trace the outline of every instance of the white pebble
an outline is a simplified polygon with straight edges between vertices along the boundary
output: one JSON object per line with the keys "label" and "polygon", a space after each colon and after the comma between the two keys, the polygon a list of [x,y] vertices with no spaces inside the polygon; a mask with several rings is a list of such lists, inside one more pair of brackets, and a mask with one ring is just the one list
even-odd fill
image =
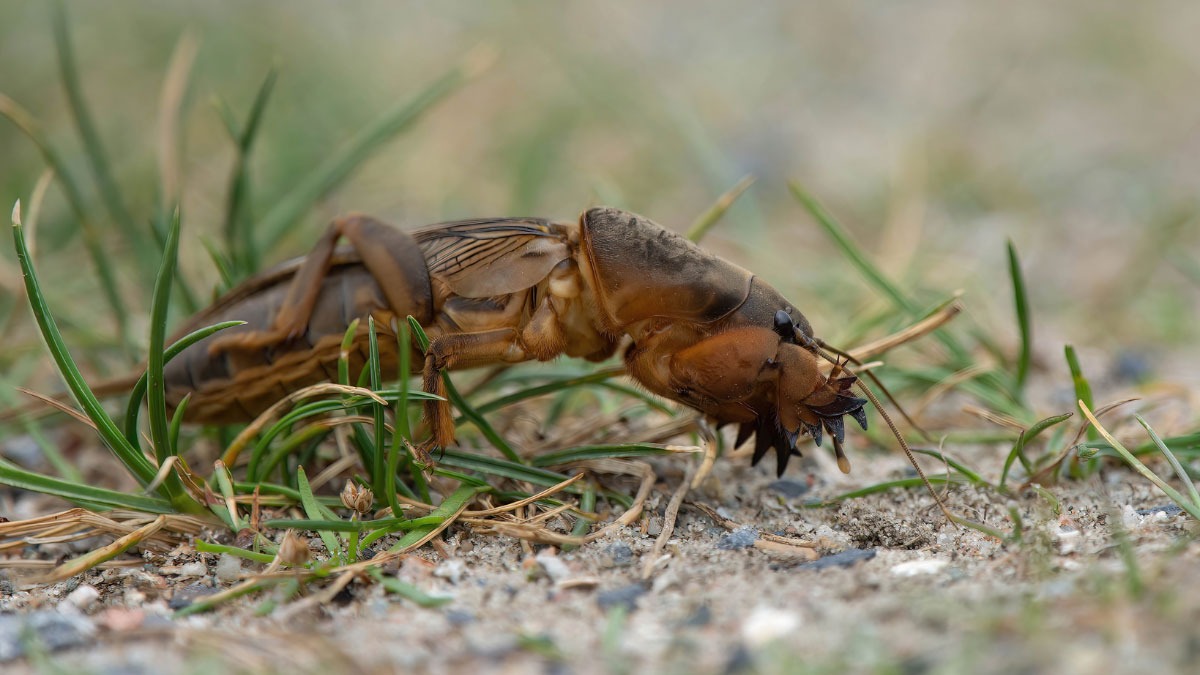
{"label": "white pebble", "polygon": [[948,564],[947,560],[934,558],[909,561],[897,564],[891,567],[891,572],[897,576],[910,577],[925,574],[934,574],[940,571]]}
{"label": "white pebble", "polygon": [[99,599],[100,593],[94,586],[87,584],[82,584],[70,593],[61,603],[76,609],[85,611],[93,605]]}
{"label": "white pebble", "polygon": [[207,567],[201,562],[192,562],[183,565],[179,568],[178,575],[184,577],[203,577],[207,575],[208,571]]}
{"label": "white pebble", "polygon": [[443,561],[434,571],[434,576],[448,580],[453,584],[457,585],[466,571],[466,564],[460,559],[454,558]]}
{"label": "white pebble", "polygon": [[234,582],[239,580],[242,572],[242,563],[240,558],[228,553],[223,553],[220,557],[215,570],[215,574],[220,581],[227,582]]}
{"label": "white pebble", "polygon": [[558,582],[562,581],[571,575],[570,570],[564,562],[556,555],[548,549],[538,552],[535,559],[546,573],[553,581]]}
{"label": "white pebble", "polygon": [[785,636],[796,630],[801,625],[800,615],[792,611],[760,606],[756,608],[744,622],[742,626],[742,636],[747,645],[753,647],[758,647]]}

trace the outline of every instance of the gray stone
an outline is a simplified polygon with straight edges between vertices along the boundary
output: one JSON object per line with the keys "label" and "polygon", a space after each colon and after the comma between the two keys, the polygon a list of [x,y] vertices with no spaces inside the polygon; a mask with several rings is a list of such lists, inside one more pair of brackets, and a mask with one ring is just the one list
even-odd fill
{"label": "gray stone", "polygon": [[753,546],[759,537],[758,532],[752,528],[740,528],[725,535],[717,542],[716,547],[723,550],[736,550]]}
{"label": "gray stone", "polygon": [[605,549],[605,553],[613,566],[623,566],[632,564],[634,553],[632,549],[626,544],[620,542],[611,544]]}
{"label": "gray stone", "polygon": [[475,621],[476,617],[469,611],[458,609],[450,609],[445,612],[445,616],[448,622],[452,625],[463,625]]}
{"label": "gray stone", "polygon": [[796,565],[796,569],[822,570],[834,567],[850,567],[861,561],[870,560],[876,556],[875,549],[855,549],[846,550],[841,552],[823,557],[814,561],[807,562]]}
{"label": "gray stone", "polygon": [[637,599],[646,593],[646,588],[641,584],[633,584],[619,588],[600,592],[596,596],[599,607],[604,611],[621,605],[631,612],[636,608]]}
{"label": "gray stone", "polygon": [[169,608],[175,610],[181,609],[190,605],[206,596],[219,592],[220,589],[199,584],[191,584],[183,588],[176,590],[168,603]]}
{"label": "gray stone", "polygon": [[767,488],[782,495],[788,499],[798,498],[806,494],[809,490],[808,484],[804,482],[788,479],[779,479],[768,484]]}
{"label": "gray stone", "polygon": [[1160,512],[1165,514],[1168,518],[1172,518],[1183,512],[1182,508],[1175,504],[1168,504],[1135,511],[1138,515],[1147,516],[1153,515]]}
{"label": "gray stone", "polygon": [[57,611],[43,610],[24,615],[0,615],[0,663],[25,656],[27,645],[34,645],[39,648],[51,651],[82,645],[90,642],[96,628],[86,617],[73,613],[62,613]]}

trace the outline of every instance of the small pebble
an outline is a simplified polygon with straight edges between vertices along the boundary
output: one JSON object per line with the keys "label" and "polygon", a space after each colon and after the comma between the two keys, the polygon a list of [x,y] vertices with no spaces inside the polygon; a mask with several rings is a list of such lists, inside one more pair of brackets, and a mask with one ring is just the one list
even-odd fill
{"label": "small pebble", "polygon": [[109,630],[118,632],[136,629],[142,626],[146,618],[145,612],[139,609],[111,608],[102,612],[98,618],[98,623]]}
{"label": "small pebble", "polygon": [[208,573],[208,568],[202,563],[197,561],[184,564],[179,569],[177,575],[185,577],[205,577]]}
{"label": "small pebble", "polygon": [[619,588],[600,592],[596,596],[597,603],[602,610],[607,610],[617,606],[622,606],[631,612],[636,609],[637,599],[646,593],[646,588],[641,584],[633,584]]}
{"label": "small pebble", "polygon": [[44,610],[22,615],[0,615],[0,664],[23,656],[32,635],[36,640],[41,648],[51,651],[80,645],[89,642],[96,629],[89,619],[76,613],[63,613],[56,611]]}
{"label": "small pebble", "polygon": [[767,488],[776,492],[789,499],[793,499],[803,496],[809,491],[809,487],[807,483],[790,479],[780,479],[767,484]]}
{"label": "small pebble", "polygon": [[216,577],[221,581],[229,583],[235,582],[239,580],[242,572],[242,563],[240,558],[228,553],[223,553],[220,557],[215,570]]}
{"label": "small pebble", "polygon": [[717,542],[716,547],[723,550],[735,550],[753,546],[758,537],[758,532],[752,528],[740,528],[725,535]]}
{"label": "small pebble", "polygon": [[709,606],[706,604],[700,606],[687,618],[682,622],[681,626],[698,627],[708,625],[712,620],[712,614]]}
{"label": "small pebble", "polygon": [[634,551],[626,544],[620,542],[611,544],[605,549],[605,553],[612,566],[624,566],[632,564]]}
{"label": "small pebble", "polygon": [[462,577],[466,571],[466,566],[463,560],[456,558],[451,558],[440,563],[433,573],[435,577],[446,579],[456,585],[461,581]]}
{"label": "small pebble", "polygon": [[1182,508],[1175,504],[1168,504],[1135,511],[1136,514],[1143,516],[1157,516],[1161,514],[1167,519],[1173,518],[1183,512]]}
{"label": "small pebble", "polygon": [[904,562],[893,566],[890,571],[897,576],[908,577],[929,574],[934,574],[942,570],[949,562],[944,559],[924,559]]}
{"label": "small pebble", "polygon": [[656,537],[662,532],[663,522],[661,518],[650,518],[647,528],[647,535],[654,537]]}
{"label": "small pebble", "polygon": [[93,586],[89,584],[83,584],[74,589],[60,604],[64,604],[68,607],[82,611],[86,611],[99,600],[100,595],[99,591]]}
{"label": "small pebble", "polygon": [[535,560],[550,578],[555,582],[560,582],[566,579],[570,576],[571,572],[567,565],[554,553],[552,549],[546,549],[535,555]]}
{"label": "small pebble", "polygon": [[458,609],[450,609],[445,612],[445,617],[450,624],[458,626],[466,624],[475,621],[475,616],[469,611]]}
{"label": "small pebble", "polygon": [[756,608],[744,622],[741,629],[743,640],[752,647],[759,647],[794,632],[800,625],[800,616],[792,611],[760,606]]}
{"label": "small pebble", "polygon": [[209,587],[194,583],[175,591],[168,604],[168,607],[173,610],[181,609],[190,605],[206,596],[216,593],[219,589]]}
{"label": "small pebble", "polygon": [[822,570],[834,567],[850,567],[861,561],[869,560],[875,557],[876,553],[875,549],[858,549],[854,548],[823,557],[817,560],[796,565],[796,569]]}

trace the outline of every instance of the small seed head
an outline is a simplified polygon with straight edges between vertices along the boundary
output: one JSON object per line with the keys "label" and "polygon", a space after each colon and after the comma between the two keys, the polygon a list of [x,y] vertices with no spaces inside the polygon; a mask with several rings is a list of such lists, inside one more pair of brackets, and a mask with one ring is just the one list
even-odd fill
{"label": "small seed head", "polygon": [[307,563],[311,556],[308,539],[295,534],[292,530],[288,530],[279,544],[278,556],[281,562],[298,567]]}
{"label": "small seed head", "polygon": [[374,501],[374,496],[371,490],[352,481],[348,481],[340,495],[341,500],[345,507],[354,511],[360,514],[365,514],[370,511]]}

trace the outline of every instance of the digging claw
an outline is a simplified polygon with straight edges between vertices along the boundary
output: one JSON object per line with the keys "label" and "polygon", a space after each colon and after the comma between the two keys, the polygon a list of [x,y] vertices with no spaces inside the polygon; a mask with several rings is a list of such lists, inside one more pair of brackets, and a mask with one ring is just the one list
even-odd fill
{"label": "digging claw", "polygon": [[844,442],[845,432],[844,420],[840,417],[832,417],[830,418],[825,418],[824,423],[826,427],[838,445]]}
{"label": "digging claw", "polygon": [[859,408],[859,409],[850,413],[853,419],[858,423],[862,430],[866,431],[868,427],[867,416],[864,408]]}
{"label": "digging claw", "polygon": [[804,423],[816,446],[821,446],[823,438],[823,432],[820,424],[812,424]]}

